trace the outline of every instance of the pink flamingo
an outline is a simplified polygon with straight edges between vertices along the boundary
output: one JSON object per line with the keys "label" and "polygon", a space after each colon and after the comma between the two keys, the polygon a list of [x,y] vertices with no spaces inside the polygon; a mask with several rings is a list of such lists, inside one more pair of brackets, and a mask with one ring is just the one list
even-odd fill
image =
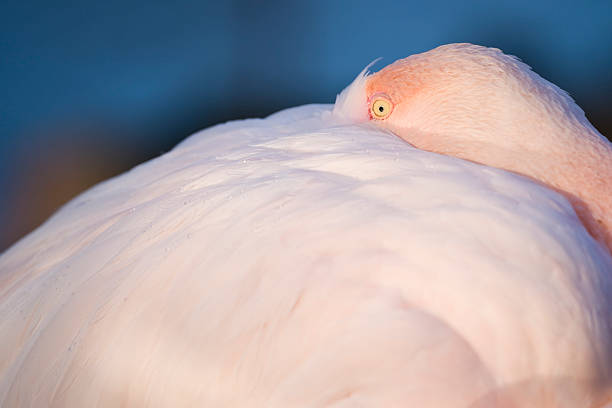
{"label": "pink flamingo", "polygon": [[295,407],[521,407],[600,408],[609,403],[612,368],[612,258],[610,254],[610,147],[567,95],[529,70],[526,65],[493,49],[458,43],[407,58],[369,76],[363,73],[338,97],[335,105],[311,105],[285,110],[264,119],[230,122],[197,133],[166,154],[87,191],[67,204],[43,225],[0,256],[0,405],[8,407],[173,407],[196,406]]}

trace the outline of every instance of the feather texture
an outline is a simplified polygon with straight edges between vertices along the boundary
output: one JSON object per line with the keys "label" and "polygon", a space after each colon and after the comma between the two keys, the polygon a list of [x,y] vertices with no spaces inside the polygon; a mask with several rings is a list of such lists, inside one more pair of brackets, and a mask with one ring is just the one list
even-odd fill
{"label": "feather texture", "polygon": [[523,406],[590,407],[599,388],[610,378],[611,258],[584,229],[570,204],[560,195],[522,177],[507,172],[413,148],[392,135],[368,125],[339,125],[329,105],[312,105],[282,111],[265,119],[233,122],[197,133],[168,153],[82,194],[0,257],[0,406],[246,406],[287,407],[348,406],[493,407]]}

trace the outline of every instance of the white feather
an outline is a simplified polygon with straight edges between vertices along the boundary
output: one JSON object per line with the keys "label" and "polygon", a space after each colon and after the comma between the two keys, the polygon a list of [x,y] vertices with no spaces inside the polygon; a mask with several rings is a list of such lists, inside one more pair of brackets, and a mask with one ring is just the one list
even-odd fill
{"label": "white feather", "polygon": [[[611,336],[609,326],[611,257],[593,241],[564,197],[520,177],[506,172],[414,149],[396,137],[367,126],[339,126],[330,120],[331,106],[313,105],[284,111],[265,119],[234,122],[199,132],[170,152],[84,193],[0,257],[0,406],[79,407],[102,406],[213,406],[284,407],[350,406],[493,407],[504,398],[537,398],[542,389],[552,390],[563,400],[553,402],[555,407],[585,407],[596,384],[609,374]],[[338,98],[333,115],[354,110],[366,70]]]}
{"label": "white feather", "polygon": [[368,113],[366,89],[366,79],[369,73],[369,69],[382,58],[377,58],[366,66],[357,76],[350,85],[345,88],[336,98],[333,110],[333,116],[341,120],[351,123],[358,123],[368,121]]}

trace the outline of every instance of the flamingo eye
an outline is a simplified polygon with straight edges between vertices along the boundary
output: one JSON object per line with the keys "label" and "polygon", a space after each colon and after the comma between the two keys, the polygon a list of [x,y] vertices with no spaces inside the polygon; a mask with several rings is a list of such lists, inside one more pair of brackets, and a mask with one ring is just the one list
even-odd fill
{"label": "flamingo eye", "polygon": [[374,97],[372,101],[370,109],[372,117],[379,120],[386,119],[390,114],[393,108],[393,103],[385,97],[379,95]]}

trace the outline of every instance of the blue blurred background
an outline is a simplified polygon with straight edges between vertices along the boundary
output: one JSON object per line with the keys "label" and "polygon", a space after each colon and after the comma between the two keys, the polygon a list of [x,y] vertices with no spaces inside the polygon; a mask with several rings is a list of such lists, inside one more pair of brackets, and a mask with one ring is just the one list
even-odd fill
{"label": "blue blurred background", "polygon": [[4,1],[0,7],[0,252],[46,219],[56,208],[92,184],[122,172],[169,149],[190,134],[202,128],[231,119],[266,115],[282,108],[307,103],[332,103],[336,94],[368,63],[378,56],[385,57],[377,69],[399,58],[451,42],[470,42],[497,47],[522,59],[545,77],[571,93],[603,135],[612,135],[612,1],[515,1],[505,3],[493,1],[362,1],[339,2],[327,1],[146,1]]}

